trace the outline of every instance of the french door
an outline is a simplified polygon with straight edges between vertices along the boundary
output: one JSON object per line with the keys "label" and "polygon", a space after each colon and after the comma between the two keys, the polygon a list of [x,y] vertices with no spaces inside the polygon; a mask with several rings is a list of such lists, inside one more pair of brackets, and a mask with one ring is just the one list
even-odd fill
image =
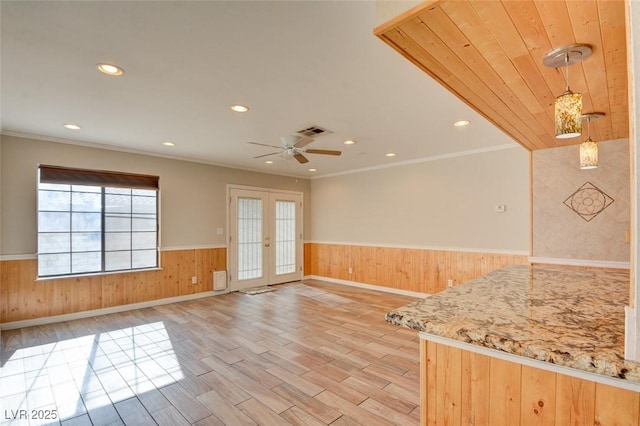
{"label": "french door", "polygon": [[229,231],[229,245],[230,289],[234,291],[254,287],[300,280],[302,276],[302,195],[298,193],[285,193],[254,189],[230,188]]}

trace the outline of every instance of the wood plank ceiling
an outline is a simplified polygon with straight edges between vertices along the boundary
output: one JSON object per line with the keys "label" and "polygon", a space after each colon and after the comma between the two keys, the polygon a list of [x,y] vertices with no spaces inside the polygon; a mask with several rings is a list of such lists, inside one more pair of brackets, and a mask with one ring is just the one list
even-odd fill
{"label": "wood plank ceiling", "polygon": [[543,65],[543,57],[552,49],[575,43],[589,44],[594,51],[584,62],[569,66],[569,80],[571,91],[583,93],[583,113],[602,112],[606,114],[604,119],[591,123],[591,136],[596,142],[629,137],[628,117],[626,25],[626,3],[621,0],[581,0],[535,1],[529,0],[507,1],[439,0],[426,2],[376,29],[375,34],[454,93],[461,99],[529,150],[549,148],[580,143],[587,137],[586,124],[581,137],[557,140],[554,135],[554,101],[566,88],[564,68],[549,68]]}

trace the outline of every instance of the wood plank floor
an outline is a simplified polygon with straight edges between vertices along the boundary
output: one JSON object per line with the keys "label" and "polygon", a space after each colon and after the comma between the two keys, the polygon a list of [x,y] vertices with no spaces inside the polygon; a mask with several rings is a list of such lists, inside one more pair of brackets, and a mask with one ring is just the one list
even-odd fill
{"label": "wood plank floor", "polygon": [[[416,299],[311,280],[277,286],[275,291],[254,295],[236,293],[79,320],[2,332],[0,359],[0,423],[10,425],[60,424],[65,425],[305,425],[419,425],[419,379],[418,340],[416,331],[386,324],[384,313]],[[56,419],[38,419],[55,413]]]}

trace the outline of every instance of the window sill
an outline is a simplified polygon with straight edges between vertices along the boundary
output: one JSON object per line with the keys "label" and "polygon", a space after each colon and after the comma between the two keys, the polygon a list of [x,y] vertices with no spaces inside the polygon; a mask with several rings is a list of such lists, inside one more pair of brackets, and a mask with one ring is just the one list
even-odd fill
{"label": "window sill", "polygon": [[66,275],[53,276],[41,277],[37,277],[35,281],[47,281],[61,279],[68,279],[90,277],[95,277],[109,275],[127,274],[143,272],[157,271],[161,271],[164,269],[161,267],[154,268],[150,268],[129,270],[117,271],[102,272],[96,273],[76,274]]}

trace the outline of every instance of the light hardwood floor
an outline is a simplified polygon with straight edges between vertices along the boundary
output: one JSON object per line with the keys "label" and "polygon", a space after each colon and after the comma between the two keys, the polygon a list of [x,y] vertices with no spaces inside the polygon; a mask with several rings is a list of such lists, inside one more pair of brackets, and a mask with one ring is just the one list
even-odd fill
{"label": "light hardwood floor", "polygon": [[[74,321],[2,332],[0,379],[0,424],[27,426],[37,424],[92,425],[255,425],[417,425],[419,421],[419,353],[417,332],[384,323],[384,313],[416,299],[309,280],[277,286],[275,291],[254,295],[237,293]],[[56,420],[36,419],[52,412],[58,416]],[[25,414],[30,420],[18,419]]]}

